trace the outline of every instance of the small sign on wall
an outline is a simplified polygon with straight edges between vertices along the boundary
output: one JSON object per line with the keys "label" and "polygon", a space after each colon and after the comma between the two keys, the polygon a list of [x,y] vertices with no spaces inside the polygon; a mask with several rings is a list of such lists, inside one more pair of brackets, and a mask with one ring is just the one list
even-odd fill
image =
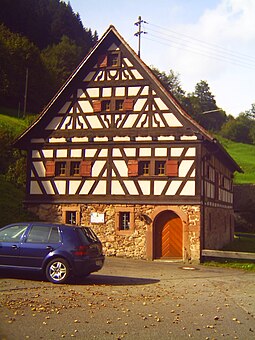
{"label": "small sign on wall", "polygon": [[91,217],[90,219],[91,223],[103,223],[105,222],[104,213],[98,213],[94,212],[96,213],[91,213]]}

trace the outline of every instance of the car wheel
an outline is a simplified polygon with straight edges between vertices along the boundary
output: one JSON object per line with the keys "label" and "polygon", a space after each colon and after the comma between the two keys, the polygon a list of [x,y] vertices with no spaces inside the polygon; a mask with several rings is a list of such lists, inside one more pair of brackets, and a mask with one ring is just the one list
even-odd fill
{"label": "car wheel", "polygon": [[63,283],[68,279],[70,272],[69,263],[68,265],[67,261],[61,258],[57,258],[52,260],[47,264],[46,269],[46,277],[50,282],[57,283]]}

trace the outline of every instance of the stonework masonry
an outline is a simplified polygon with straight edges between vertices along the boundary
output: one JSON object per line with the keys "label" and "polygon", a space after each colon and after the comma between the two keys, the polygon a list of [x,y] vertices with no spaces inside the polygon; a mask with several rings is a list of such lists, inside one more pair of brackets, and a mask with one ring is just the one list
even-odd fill
{"label": "stonework masonry", "polygon": [[[154,259],[154,237],[157,226],[154,221],[156,216],[162,212],[169,210],[174,212],[181,218],[183,226],[183,262],[198,262],[200,259],[200,206],[180,205],[182,206],[134,205],[81,204],[73,204],[69,205],[65,204],[29,204],[28,209],[36,215],[40,220],[58,222],[65,222],[63,212],[69,210],[78,212],[80,216],[80,225],[89,226],[94,230],[102,242],[105,254],[107,256],[129,257],[147,259]],[[120,232],[116,226],[116,210],[126,209],[128,208],[133,209],[134,217],[134,229],[126,232]],[[93,212],[104,214],[104,223],[91,223],[90,217]]]}

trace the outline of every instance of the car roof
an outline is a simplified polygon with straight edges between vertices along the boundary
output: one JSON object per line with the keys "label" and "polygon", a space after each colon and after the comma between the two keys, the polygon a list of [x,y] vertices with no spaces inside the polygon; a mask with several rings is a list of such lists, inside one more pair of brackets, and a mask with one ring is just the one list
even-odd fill
{"label": "car roof", "polygon": [[50,225],[51,226],[67,227],[80,228],[90,228],[86,226],[80,226],[72,224],[62,223],[53,222],[39,221],[30,221],[28,222],[18,222],[7,225],[5,226],[10,226],[19,224],[20,225],[36,225],[45,226],[45,227]]}

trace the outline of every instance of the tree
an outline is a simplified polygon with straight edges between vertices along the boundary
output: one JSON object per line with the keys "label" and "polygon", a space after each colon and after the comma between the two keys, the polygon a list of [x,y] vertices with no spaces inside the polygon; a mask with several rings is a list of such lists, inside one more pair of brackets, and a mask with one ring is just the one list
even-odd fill
{"label": "tree", "polygon": [[248,143],[248,144],[253,142],[252,141],[250,135],[250,120],[245,113],[241,113],[235,120],[233,117],[227,121],[222,127],[221,131],[220,132],[222,136],[229,139],[237,142]]}
{"label": "tree", "polygon": [[1,73],[3,77],[0,83],[0,93],[4,94],[0,99],[0,104],[15,108],[19,107],[23,108],[25,83],[27,69],[29,69],[28,96],[28,109],[33,111],[35,110],[39,110],[48,98],[49,92],[49,88],[47,80],[47,71],[42,62],[39,49],[25,37],[15,33],[10,32],[4,25],[0,25],[0,54],[3,59],[1,61]]}
{"label": "tree", "polygon": [[51,74],[54,83],[55,91],[63,84],[74,69],[75,69],[82,59],[83,55],[81,47],[78,46],[71,40],[66,36],[63,36],[59,44],[54,45],[49,47],[42,52],[42,57],[47,68]]}
{"label": "tree", "polygon": [[32,42],[41,50],[52,44],[58,44],[61,40],[63,35],[67,36],[83,49],[84,54],[88,52],[91,47],[95,42],[93,40],[97,35],[92,36],[91,31],[84,28],[79,16],[80,15],[73,12],[71,5],[59,0],[8,0],[1,0],[0,22],[4,24],[12,31],[27,37]]}
{"label": "tree", "polygon": [[181,104],[185,97],[185,91],[182,89],[180,81],[179,74],[175,74],[173,70],[170,69],[169,73],[167,75],[163,70],[163,72],[157,69],[158,68],[151,67],[152,72],[154,73],[163,85]]}
{"label": "tree", "polygon": [[227,118],[226,114],[223,110],[219,109],[214,98],[210,90],[210,88],[207,82],[203,80],[196,84],[194,93],[188,94],[188,99],[189,105],[186,104],[186,108],[189,114],[205,128],[208,130],[215,131],[215,132],[219,131],[224,123],[226,122]]}

